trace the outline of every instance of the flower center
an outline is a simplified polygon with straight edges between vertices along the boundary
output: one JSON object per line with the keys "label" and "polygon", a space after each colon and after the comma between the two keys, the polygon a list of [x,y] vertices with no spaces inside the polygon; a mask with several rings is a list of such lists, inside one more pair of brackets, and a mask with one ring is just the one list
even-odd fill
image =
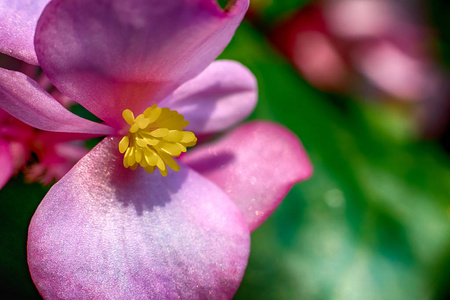
{"label": "flower center", "polygon": [[135,118],[133,113],[130,109],[125,109],[122,114],[124,119],[130,126],[128,135],[123,137],[119,144],[119,151],[124,154],[123,164],[125,168],[129,167],[134,171],[140,164],[148,173],[152,173],[157,167],[163,176],[167,176],[167,166],[175,171],[179,171],[179,164],[171,157],[178,157],[182,152],[186,152],[186,147],[190,147],[196,144],[197,139],[192,132],[182,130],[190,123],[184,119],[184,116],[168,108],[160,108],[155,104]]}

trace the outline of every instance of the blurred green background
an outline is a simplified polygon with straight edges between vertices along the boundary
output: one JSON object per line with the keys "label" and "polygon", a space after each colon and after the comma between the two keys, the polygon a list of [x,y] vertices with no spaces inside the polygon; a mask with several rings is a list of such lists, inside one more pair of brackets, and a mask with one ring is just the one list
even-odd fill
{"label": "blurred green background", "polygon": [[[367,101],[361,93],[331,93],[318,90],[307,83],[286,57],[280,54],[267,37],[271,29],[282,20],[288,19],[307,5],[309,1],[291,0],[262,0],[252,2],[252,14],[239,28],[232,42],[220,58],[234,59],[249,67],[259,80],[259,104],[251,118],[270,120],[283,124],[298,135],[307,151],[314,167],[314,177],[295,186],[273,215],[259,228],[252,233],[252,248],[247,271],[235,299],[445,299],[450,297],[450,158],[445,146],[448,142],[445,127],[439,135],[429,136],[422,135],[415,119],[409,113],[411,108],[388,101]],[[0,283],[3,294],[15,295],[10,299],[40,299],[28,274],[26,262],[26,234],[29,221],[35,209],[48,189],[38,184],[25,184],[19,175],[12,179],[0,192],[0,269]],[[450,4],[444,0],[425,1],[423,15],[427,27],[433,30],[434,60],[444,71],[450,64]]]}

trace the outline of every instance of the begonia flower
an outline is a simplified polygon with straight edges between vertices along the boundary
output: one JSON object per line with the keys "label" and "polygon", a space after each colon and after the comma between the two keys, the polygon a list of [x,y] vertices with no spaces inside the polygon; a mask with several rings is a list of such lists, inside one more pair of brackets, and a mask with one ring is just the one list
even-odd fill
{"label": "begonia flower", "polygon": [[60,92],[81,104],[106,123],[102,124],[85,120],[72,114],[29,78],[18,72],[0,70],[0,107],[21,120],[43,130],[108,136],[76,164],[45,196],[34,215],[29,228],[28,245],[28,262],[33,280],[43,298],[82,299],[227,299],[234,295],[243,276],[249,253],[250,232],[259,226],[275,208],[294,184],[309,177],[312,171],[309,161],[298,139],[282,126],[266,122],[253,122],[236,128],[215,142],[199,145],[177,160],[169,156],[177,157],[196,141],[192,135],[214,134],[229,128],[249,115],[256,103],[256,81],[248,69],[234,61],[213,61],[228,43],[248,8],[248,0],[231,1],[224,12],[213,0],[98,0],[53,0],[47,5],[38,21],[35,34],[35,48],[38,61],[44,72]]}

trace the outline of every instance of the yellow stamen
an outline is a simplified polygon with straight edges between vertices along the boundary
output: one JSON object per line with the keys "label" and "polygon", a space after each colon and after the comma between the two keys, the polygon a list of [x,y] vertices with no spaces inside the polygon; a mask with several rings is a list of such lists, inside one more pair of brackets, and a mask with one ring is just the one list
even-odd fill
{"label": "yellow stamen", "polygon": [[178,157],[182,152],[186,152],[186,148],[196,145],[197,139],[192,132],[182,130],[190,123],[180,114],[167,108],[160,108],[155,104],[136,117],[130,109],[125,109],[122,114],[124,119],[130,126],[128,135],[123,137],[119,144],[119,152],[124,154],[123,164],[126,168],[130,167],[134,171],[140,164],[149,174],[158,168],[163,176],[167,176],[167,166],[175,171],[179,171],[180,169],[177,163],[172,157]]}

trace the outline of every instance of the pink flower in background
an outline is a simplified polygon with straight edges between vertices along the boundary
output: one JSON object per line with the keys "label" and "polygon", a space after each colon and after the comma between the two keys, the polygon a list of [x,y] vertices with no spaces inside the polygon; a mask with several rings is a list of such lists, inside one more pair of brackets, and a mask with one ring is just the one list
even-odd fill
{"label": "pink flower in background", "polygon": [[73,134],[68,134],[62,135],[57,133],[40,131],[22,122],[0,109],[0,159],[2,168],[0,170],[0,188],[2,188],[12,176],[21,170],[25,173],[25,177],[28,182],[40,182],[47,185],[52,183],[60,178],[71,169],[76,162],[88,152],[82,143],[76,144],[73,140],[81,139],[89,137]]}
{"label": "pink flower in background", "polygon": [[308,82],[322,90],[344,93],[351,93],[363,98],[399,100],[412,106],[421,127],[420,131],[426,134],[436,135],[444,126],[448,119],[448,100],[449,94],[445,76],[433,60],[431,52],[426,46],[430,38],[430,34],[422,21],[421,8],[413,5],[402,5],[393,1],[379,0],[358,1],[348,0],[314,2],[302,9],[291,18],[280,23],[273,31],[271,35],[273,41],[292,61]]}
{"label": "pink flower in background", "polygon": [[[14,174],[18,174],[21,170],[25,175],[26,182],[40,182],[46,185],[50,184],[59,179],[83,156],[88,153],[81,140],[91,137],[91,135],[67,134],[61,134],[50,132],[44,132],[22,122],[0,109],[0,136],[2,168],[0,170],[0,189],[9,179]],[[5,55],[0,53],[0,66],[12,70],[19,71],[37,81],[41,87],[47,91],[61,103],[66,107],[71,107],[74,103],[71,99],[60,94],[54,87],[39,67],[24,62]]]}
{"label": "pink flower in background", "polygon": [[349,51],[348,59],[354,68],[370,83],[392,97],[408,101],[417,101],[425,98],[433,90],[437,74],[433,68],[427,52],[424,46],[427,37],[427,33],[419,14],[414,12],[409,5],[410,10],[395,2],[383,0],[373,0],[362,2],[343,0],[326,2],[323,8],[325,21],[331,33],[343,43],[347,43]]}
{"label": "pink flower in background", "polygon": [[[353,76],[350,72],[356,72],[362,75],[369,83],[393,97],[405,100],[417,100],[423,98],[423,93],[427,93],[431,72],[425,50],[422,46],[425,39],[425,30],[420,24],[419,20],[415,19],[399,5],[391,1],[379,0],[359,1],[345,0],[317,2],[299,11],[297,15],[274,31],[273,38],[291,58],[298,68],[312,84],[325,89],[347,89],[351,88],[349,79]],[[361,81],[356,81],[356,85],[361,85]]]}
{"label": "pink flower in background", "polygon": [[2,110],[0,108],[0,187],[1,189],[11,177],[15,173],[24,166],[29,158],[29,151],[30,153],[28,142],[34,132],[33,128],[14,118]]}
{"label": "pink flower in background", "polygon": [[323,90],[340,92],[348,90],[350,87],[352,77],[351,68],[345,58],[341,53],[346,50],[340,48],[340,44],[331,34],[324,17],[323,4],[314,3],[304,7],[289,19],[283,20],[272,31],[270,36],[275,45],[288,57],[309,83]]}
{"label": "pink flower in background", "polygon": [[84,145],[83,140],[89,137],[75,134],[68,134],[53,132],[35,131],[33,136],[30,140],[30,148],[32,153],[36,155],[37,161],[33,161],[28,166],[24,168],[25,178],[27,182],[40,182],[45,185],[53,183],[61,178],[73,167],[75,163],[89,152]]}
{"label": "pink flower in background", "polygon": [[[36,57],[44,72],[61,93],[81,104],[106,123],[102,124],[88,121],[71,114],[33,80],[19,72],[0,70],[0,109],[41,130],[109,136],[85,156],[53,187],[42,201],[31,221],[28,239],[28,262],[34,283],[45,298],[193,299],[204,298],[231,298],[237,290],[245,270],[249,253],[249,234],[267,218],[294,184],[309,177],[312,171],[309,161],[298,139],[284,127],[266,122],[253,122],[236,128],[214,143],[200,145],[176,161],[167,154],[176,157],[195,141],[193,135],[213,134],[229,128],[249,115],[256,103],[256,83],[254,77],[244,66],[232,61],[213,61],[228,43],[247,10],[248,0],[238,0],[226,11],[222,11],[213,0],[174,0],[170,1],[118,0],[56,0],[49,3],[40,17],[35,32]],[[157,166],[165,177],[154,171]]]}

